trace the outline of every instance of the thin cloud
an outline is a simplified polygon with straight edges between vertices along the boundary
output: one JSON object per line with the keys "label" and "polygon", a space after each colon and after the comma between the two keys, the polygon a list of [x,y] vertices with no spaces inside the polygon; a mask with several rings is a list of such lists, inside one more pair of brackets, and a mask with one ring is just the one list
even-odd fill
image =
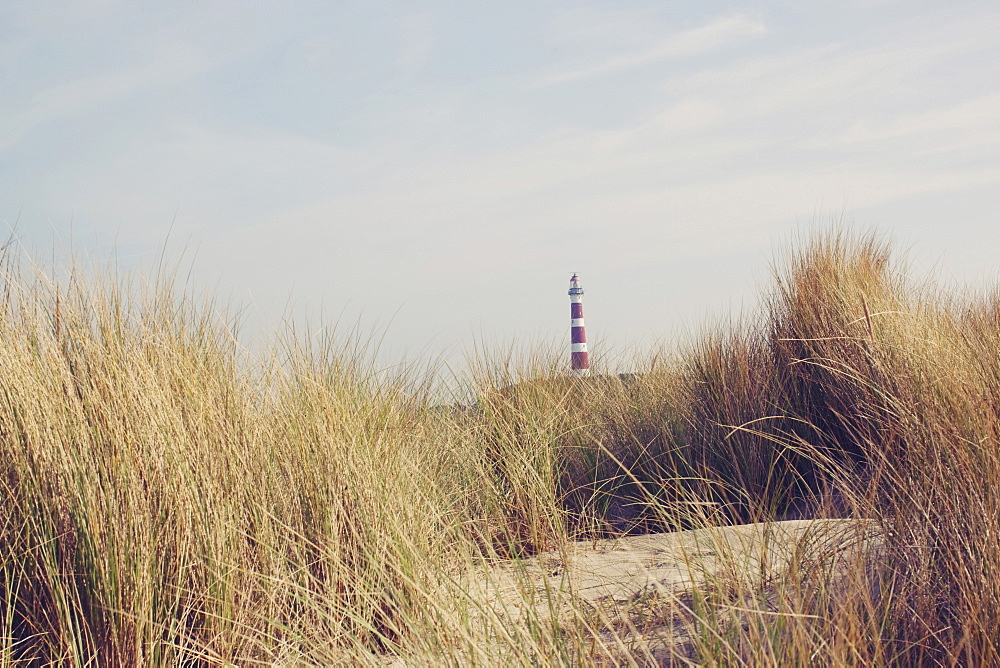
{"label": "thin cloud", "polygon": [[905,114],[886,122],[863,121],[854,124],[843,132],[831,137],[810,142],[810,147],[825,148],[835,148],[927,134],[951,132],[964,135],[973,134],[980,143],[995,137],[1000,129],[1000,116],[996,113],[1000,106],[1000,91],[927,112]]}
{"label": "thin cloud", "polygon": [[107,103],[143,91],[176,84],[204,70],[208,65],[197,50],[184,45],[173,45],[164,51],[164,55],[150,63],[95,75],[56,85],[34,93],[27,105],[11,109],[0,116],[0,150],[13,146],[37,127],[57,119],[71,117]]}
{"label": "thin cloud", "polygon": [[732,15],[717,19],[701,27],[673,34],[652,47],[619,56],[598,64],[584,68],[555,74],[545,78],[538,85],[543,86],[595,77],[639,67],[668,59],[694,55],[710,51],[747,37],[754,37],[767,33],[763,22],[741,15]]}
{"label": "thin cloud", "polygon": [[437,40],[435,28],[432,18],[426,14],[412,14],[403,17],[399,20],[402,43],[396,57],[397,68],[404,74],[413,75],[423,68],[431,54]]}

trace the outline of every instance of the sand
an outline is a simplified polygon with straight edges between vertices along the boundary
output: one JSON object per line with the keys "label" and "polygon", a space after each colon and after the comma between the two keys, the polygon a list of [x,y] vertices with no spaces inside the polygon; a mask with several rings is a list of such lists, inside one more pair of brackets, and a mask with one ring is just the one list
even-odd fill
{"label": "sand", "polygon": [[678,593],[704,583],[708,578],[736,580],[747,586],[780,576],[790,567],[801,568],[827,562],[872,535],[870,525],[848,520],[824,519],[820,520],[798,520],[720,527],[592,541],[570,543],[564,550],[547,552],[528,559],[506,562],[497,566],[485,577],[494,596],[515,607],[525,600],[548,599],[563,593],[591,602],[605,601],[627,602],[652,589],[664,593]]}
{"label": "sand", "polygon": [[[524,629],[534,625],[582,626],[591,629],[592,643],[586,650],[592,656],[603,656],[608,664],[669,665],[689,663],[682,657],[691,656],[692,591],[764,591],[796,569],[795,580],[835,582],[848,560],[879,541],[873,524],[864,520],[818,519],[749,524],[569,543],[565,547],[528,558],[491,564],[470,579],[468,595],[479,611],[471,614],[490,616],[493,622]],[[422,665],[425,661],[407,662],[396,656],[386,663],[393,666]]]}

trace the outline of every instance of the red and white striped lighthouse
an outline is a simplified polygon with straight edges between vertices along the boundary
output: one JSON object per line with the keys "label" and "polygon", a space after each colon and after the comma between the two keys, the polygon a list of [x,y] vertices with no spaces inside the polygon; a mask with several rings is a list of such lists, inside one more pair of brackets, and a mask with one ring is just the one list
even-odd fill
{"label": "red and white striped lighthouse", "polygon": [[571,366],[573,374],[582,377],[589,376],[589,358],[587,348],[582,301],[584,292],[580,284],[578,276],[575,272],[570,281],[569,295],[571,303]]}

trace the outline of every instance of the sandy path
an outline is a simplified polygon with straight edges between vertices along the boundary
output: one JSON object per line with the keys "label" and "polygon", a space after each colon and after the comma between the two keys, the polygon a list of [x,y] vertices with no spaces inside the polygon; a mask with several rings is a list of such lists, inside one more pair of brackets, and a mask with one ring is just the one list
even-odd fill
{"label": "sandy path", "polygon": [[651,589],[674,594],[686,590],[710,577],[736,579],[747,585],[780,575],[790,567],[802,567],[834,558],[863,537],[869,527],[854,521],[828,520],[797,520],[702,529],[568,544],[564,550],[547,552],[532,558],[498,565],[486,579],[493,596],[516,608],[526,601],[540,602],[564,595],[591,602],[605,601],[622,603],[633,600]]}
{"label": "sandy path", "polygon": [[[823,519],[789,521],[709,528],[576,543],[526,559],[509,561],[491,565],[469,581],[468,599],[478,602],[472,616],[487,615],[496,623],[521,627],[554,622],[591,629],[594,645],[590,648],[609,665],[677,665],[677,657],[691,656],[690,592],[695,588],[732,587],[744,591],[765,587],[797,568],[797,581],[837,578],[848,556],[858,553],[851,547],[866,547],[878,543],[873,524],[867,521]],[[395,667],[435,664],[430,659],[406,661],[396,657],[385,662]],[[690,664],[682,658],[679,665]]]}

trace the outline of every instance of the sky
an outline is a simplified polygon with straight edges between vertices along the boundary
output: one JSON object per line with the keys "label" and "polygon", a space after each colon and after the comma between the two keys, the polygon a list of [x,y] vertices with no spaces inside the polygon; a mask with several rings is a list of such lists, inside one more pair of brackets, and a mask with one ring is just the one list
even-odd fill
{"label": "sky", "polygon": [[161,252],[184,261],[189,286],[242,309],[246,337],[272,332],[291,318],[380,331],[387,350],[418,357],[459,356],[476,344],[568,340],[568,278],[581,274],[591,349],[597,355],[651,345],[734,309],[751,308],[775,254],[797,234],[842,219],[886,233],[921,266],[936,267],[950,278],[979,284],[995,280],[1000,249],[1000,9],[996,2],[856,1],[638,1],[292,2],[44,0],[0,4],[0,220],[30,252],[47,256],[70,251],[149,271]]}

